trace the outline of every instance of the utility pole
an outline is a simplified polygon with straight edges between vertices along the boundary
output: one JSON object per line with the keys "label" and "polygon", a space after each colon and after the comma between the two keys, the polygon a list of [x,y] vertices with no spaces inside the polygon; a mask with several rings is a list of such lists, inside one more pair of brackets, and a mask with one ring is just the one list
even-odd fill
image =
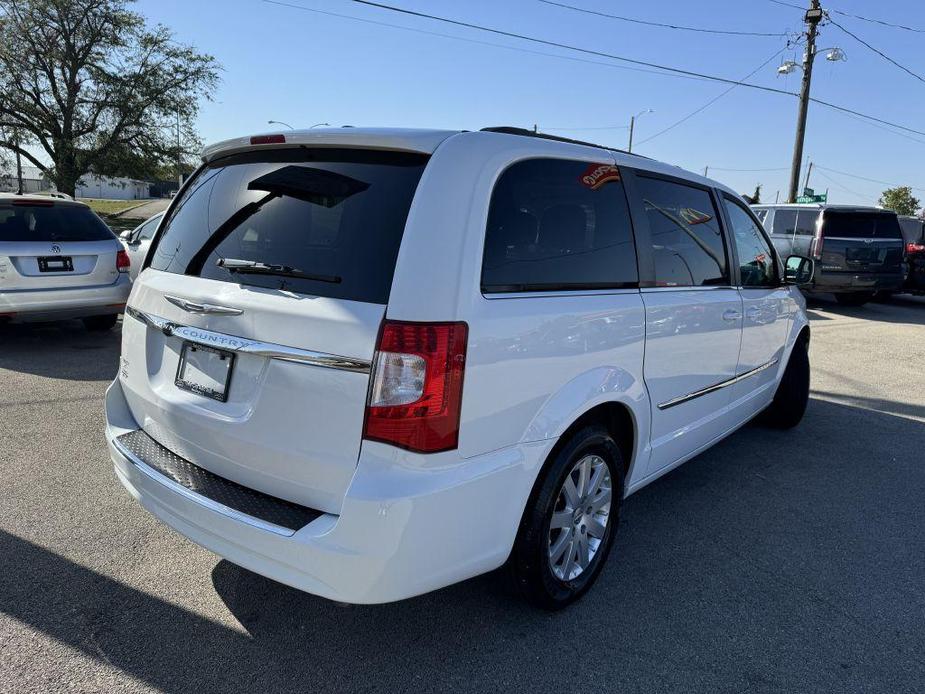
{"label": "utility pole", "polygon": [[23,195],[24,193],[23,176],[20,151],[19,152],[20,144],[19,132],[14,130],[16,137],[16,158],[17,174],[18,186],[17,195]]}
{"label": "utility pole", "polygon": [[628,152],[632,154],[632,148],[634,129],[635,116],[632,116],[630,122],[629,129],[629,133]]}
{"label": "utility pole", "polygon": [[805,15],[804,21],[808,26],[806,33],[806,49],[803,62],[803,72],[800,95],[796,134],[793,155],[788,196],[788,202],[793,203],[797,197],[804,142],[813,64],[815,56],[815,47],[818,25],[824,16],[819,0],[810,0],[810,6]]}
{"label": "utility pole", "polygon": [[183,181],[182,180],[181,155],[181,140],[180,117],[180,110],[178,106],[177,111],[177,166],[178,186],[182,186]]}
{"label": "utility pole", "polygon": [[805,190],[809,185],[810,177],[812,170],[813,166],[813,162],[810,160],[808,164],[806,175],[804,180],[803,189]]}
{"label": "utility pole", "polygon": [[709,166],[705,166],[704,169],[703,176],[705,177],[709,176],[708,175]]}

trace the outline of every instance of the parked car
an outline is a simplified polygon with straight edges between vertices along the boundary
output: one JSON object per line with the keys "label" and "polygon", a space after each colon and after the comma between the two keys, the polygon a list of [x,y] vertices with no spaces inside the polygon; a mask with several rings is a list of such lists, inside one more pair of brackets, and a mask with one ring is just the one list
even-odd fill
{"label": "parked car", "polygon": [[0,194],[0,319],[9,322],[29,322],[81,318],[89,330],[109,330],[115,325],[118,315],[123,309],[130,290],[128,255],[117,238],[102,220],[85,204],[48,196]]}
{"label": "parked car", "polygon": [[905,291],[916,293],[925,293],[925,220],[919,217],[899,216],[899,222],[905,244],[906,273],[903,287]]}
{"label": "parked car", "polygon": [[814,281],[804,291],[834,294],[839,303],[857,307],[871,300],[876,293],[891,293],[901,289],[903,282],[903,241],[896,213],[881,208],[820,204],[774,204],[770,205],[754,205],[753,209],[771,235],[771,239],[782,255],[798,255],[810,257],[816,261]]}
{"label": "parked car", "polygon": [[144,259],[150,246],[151,241],[164,214],[161,212],[151,217],[132,230],[124,232],[120,236],[126,246],[131,262],[130,277],[133,281],[139,272]]}
{"label": "parked car", "polygon": [[805,411],[809,385],[809,326],[797,284],[811,281],[813,261],[793,256],[784,265],[750,209],[734,191],[706,178],[642,157],[510,128],[473,132],[355,129],[249,136],[208,147],[201,167],[180,192],[159,228],[127,306],[120,373],[106,395],[107,436],[118,479],[144,507],[173,528],[238,565],[311,593],[350,603],[376,603],[408,598],[508,564],[527,598],[548,608],[560,608],[582,595],[596,579],[613,544],[623,499],[762,414],[780,428],[795,426]]}

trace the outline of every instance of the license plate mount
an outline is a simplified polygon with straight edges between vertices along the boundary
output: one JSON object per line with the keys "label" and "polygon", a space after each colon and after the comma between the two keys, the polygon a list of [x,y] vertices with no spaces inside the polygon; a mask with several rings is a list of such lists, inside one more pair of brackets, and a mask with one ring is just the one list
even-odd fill
{"label": "license plate mount", "polygon": [[184,341],[174,384],[179,388],[219,402],[226,402],[235,358],[234,353],[195,343]]}
{"label": "license plate mount", "polygon": [[74,269],[72,256],[47,256],[37,258],[38,266],[40,272],[73,272]]}

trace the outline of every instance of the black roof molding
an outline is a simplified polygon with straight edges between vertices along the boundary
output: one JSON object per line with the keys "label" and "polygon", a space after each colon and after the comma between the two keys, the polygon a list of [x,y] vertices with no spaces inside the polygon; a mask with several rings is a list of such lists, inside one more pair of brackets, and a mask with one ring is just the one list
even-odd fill
{"label": "black roof molding", "polygon": [[482,132],[490,132],[530,137],[586,146],[617,152],[646,159],[651,158],[613,147],[590,142],[557,136],[545,133],[517,127],[507,126],[498,126],[494,127],[486,127],[481,129]]}

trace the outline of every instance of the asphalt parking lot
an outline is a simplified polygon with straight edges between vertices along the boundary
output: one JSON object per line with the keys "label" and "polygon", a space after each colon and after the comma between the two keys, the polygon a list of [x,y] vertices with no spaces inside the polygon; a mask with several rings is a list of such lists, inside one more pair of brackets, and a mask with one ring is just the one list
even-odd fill
{"label": "asphalt parking lot", "polygon": [[628,499],[614,554],[594,590],[579,604],[557,615],[535,611],[513,597],[496,573],[402,603],[369,607],[346,607],[289,589],[221,560],[159,524],[132,500],[113,477],[103,438],[102,396],[118,364],[119,333],[88,334],[78,322],[32,327],[0,326],[0,692],[132,692],[511,691],[751,691],[925,691],[925,298],[904,298],[848,309],[824,300],[811,304],[813,392],[805,420],[798,429],[783,433],[752,425]]}

